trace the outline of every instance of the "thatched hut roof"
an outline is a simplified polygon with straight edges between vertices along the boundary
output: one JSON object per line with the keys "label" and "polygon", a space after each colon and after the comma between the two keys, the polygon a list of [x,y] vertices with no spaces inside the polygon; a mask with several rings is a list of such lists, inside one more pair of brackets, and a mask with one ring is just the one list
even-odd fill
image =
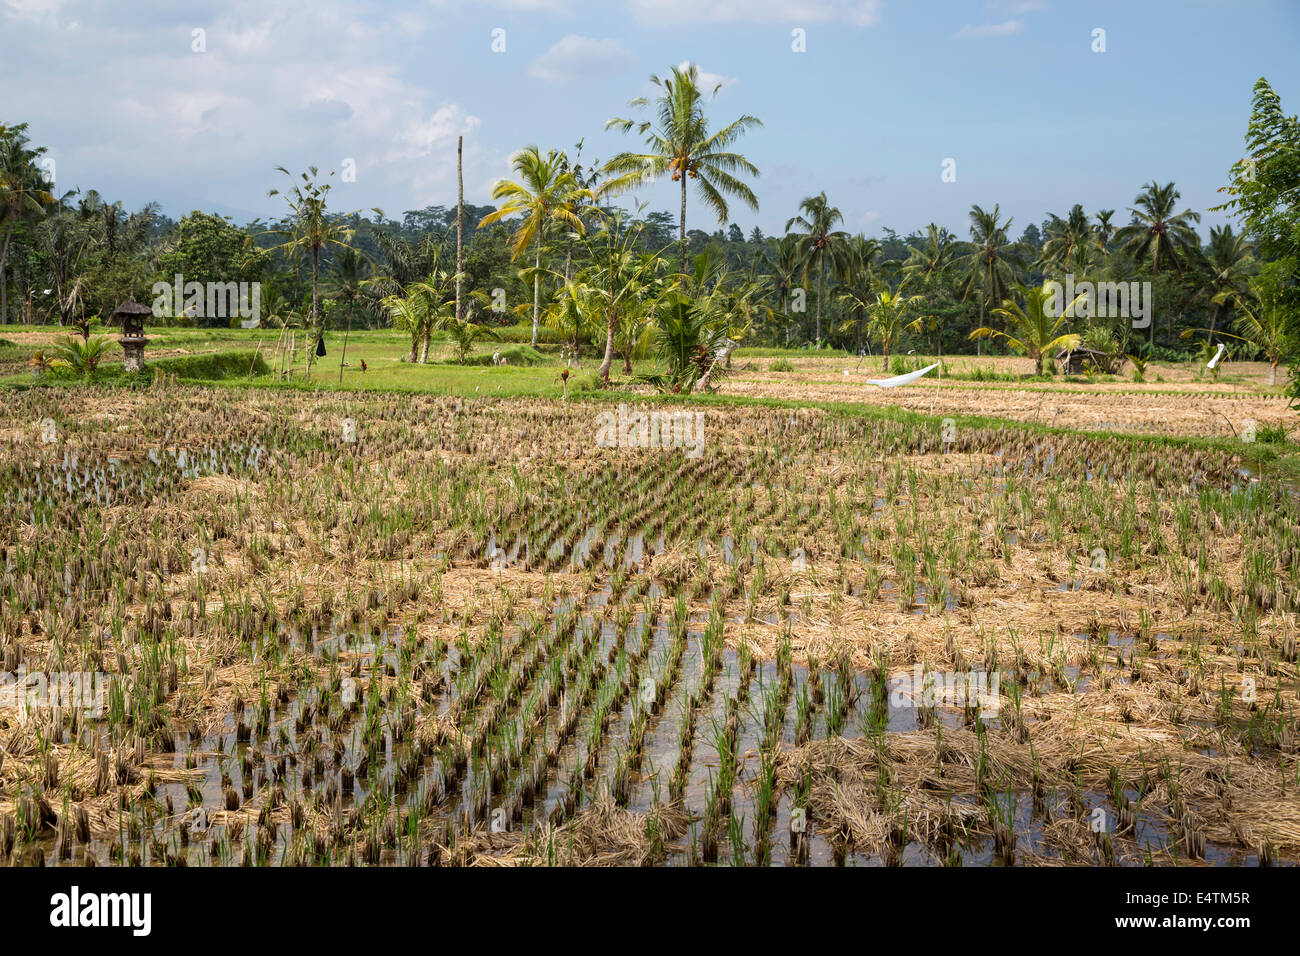
{"label": "thatched hut roof", "polygon": [[140,303],[130,297],[115,309],[110,319],[110,324],[122,324],[128,316],[138,317],[141,322],[145,316],[153,315],[151,307]]}

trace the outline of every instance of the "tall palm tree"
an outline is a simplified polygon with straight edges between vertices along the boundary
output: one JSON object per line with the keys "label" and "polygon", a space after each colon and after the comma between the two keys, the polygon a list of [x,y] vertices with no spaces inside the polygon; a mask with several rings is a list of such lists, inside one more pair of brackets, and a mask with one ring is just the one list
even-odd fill
{"label": "tall palm tree", "polygon": [[801,214],[789,219],[785,227],[787,233],[796,228],[804,235],[799,244],[803,259],[804,283],[815,265],[817,278],[817,297],[815,327],[815,341],[820,343],[822,308],[828,257],[836,270],[843,270],[849,250],[849,233],[833,228],[844,220],[841,211],[830,205],[824,191],[815,196],[807,197],[800,203]]}
{"label": "tall palm tree", "polygon": [[1209,244],[1203,258],[1208,274],[1204,291],[1213,305],[1208,341],[1213,344],[1220,305],[1229,300],[1228,293],[1244,296],[1248,290],[1247,280],[1254,270],[1256,263],[1251,246],[1244,235],[1234,233],[1232,226],[1228,223],[1222,227],[1211,227]]}
{"label": "tall palm tree", "polygon": [[1102,250],[1106,252],[1117,228],[1111,222],[1115,209],[1101,209],[1096,214],[1095,232]]}
{"label": "tall palm tree", "polygon": [[[730,218],[726,196],[738,197],[757,213],[759,202],[749,186],[737,177],[737,173],[757,177],[760,171],[744,156],[729,150],[746,130],[763,125],[756,117],[745,114],[716,132],[710,133],[703,95],[699,87],[699,73],[695,63],[673,68],[671,77],[661,79],[652,75],[650,80],[664,91],[654,102],[655,121],[614,118],[606,122],[606,129],[615,128],[625,133],[634,129],[643,136],[649,151],[643,153],[623,152],[611,158],[603,170],[614,177],[605,184],[603,191],[615,195],[671,173],[672,182],[680,182],[679,273],[686,274],[687,243],[686,238],[687,180],[695,180],[702,200],[721,225]],[[652,105],[646,97],[631,100],[628,106],[644,110]],[[717,84],[708,99],[715,98],[722,85]]]}
{"label": "tall palm tree", "polygon": [[1045,231],[1046,238],[1039,256],[1038,265],[1045,271],[1062,274],[1078,270],[1079,255],[1084,247],[1103,247],[1081,204],[1075,204],[1064,219],[1050,212]]}
{"label": "tall palm tree", "polygon": [[[969,212],[971,237],[974,248],[959,264],[966,274],[961,287],[962,298],[967,298],[977,286],[980,291],[980,326],[983,327],[986,308],[990,303],[1002,301],[1009,287],[1015,284],[1017,271],[1024,269],[1024,262],[1007,235],[1014,219],[1001,222],[999,204],[990,212],[974,204]],[[982,345],[983,336],[976,340]]]}
{"label": "tall palm tree", "polygon": [[340,359],[340,373],[339,380],[341,384],[352,320],[362,298],[370,270],[370,262],[366,256],[358,250],[348,247],[343,249],[330,265],[329,276],[331,288],[329,296],[341,305],[347,314],[347,324]]}
{"label": "tall palm tree", "polygon": [[[283,193],[290,208],[289,229],[272,231],[288,238],[278,247],[286,251],[306,256],[311,266],[312,304],[309,319],[309,339],[312,332],[319,338],[323,333],[320,322],[319,295],[320,263],[325,250],[332,246],[347,248],[354,231],[345,225],[340,217],[329,217],[326,213],[326,200],[332,184],[318,181],[319,172],[316,166],[309,166],[308,171],[299,174],[300,184],[286,168],[281,166],[275,169],[290,177],[292,185]],[[281,191],[274,188],[268,191],[268,196],[282,195]],[[309,376],[311,362],[309,353],[307,366]],[[332,170],[325,179],[335,175]]]}
{"label": "tall palm tree", "polygon": [[909,255],[903,266],[903,273],[913,281],[918,281],[927,285],[942,281],[953,269],[957,259],[956,236],[946,228],[931,222],[926,226],[924,243],[920,246],[909,246]]}
{"label": "tall palm tree", "polygon": [[45,205],[55,203],[55,197],[48,191],[44,172],[35,164],[46,151],[45,147],[30,148],[26,133],[27,123],[12,126],[0,126],[0,214],[4,222],[4,235],[0,247],[0,323],[8,322],[7,301],[7,260],[14,228],[19,219],[42,211]]}
{"label": "tall palm tree", "polygon": [[[795,287],[802,269],[802,262],[800,250],[801,237],[794,235],[786,235],[778,239],[774,238],[768,241],[764,257],[765,264],[771,279],[772,288],[777,293],[778,313],[787,320],[790,294]],[[791,333],[787,327],[787,344]]]}
{"label": "tall palm tree", "polygon": [[[855,337],[855,353],[861,352],[862,346],[863,318],[871,306],[875,275],[875,265],[882,252],[881,243],[877,239],[860,236],[850,238],[843,274],[841,280],[844,290],[839,297],[855,314],[852,324]],[[849,323],[845,323],[841,328],[847,333]]]}
{"label": "tall palm tree", "polygon": [[1044,358],[1057,348],[1074,348],[1079,344],[1080,335],[1060,332],[1067,319],[1073,317],[1074,308],[1087,296],[1081,294],[1065,305],[1059,315],[1054,315],[1050,305],[1053,295],[1052,287],[1045,283],[1043,287],[1033,288],[1017,285],[1016,291],[1024,302],[1023,306],[1009,298],[992,313],[1006,319],[1009,333],[982,326],[971,333],[970,338],[1000,337],[1035,361],[1037,375],[1043,375]]}
{"label": "tall palm tree", "polygon": [[[1181,274],[1184,267],[1180,258],[1191,255],[1200,248],[1200,240],[1191,224],[1200,222],[1200,213],[1190,210],[1174,213],[1180,194],[1172,181],[1161,187],[1154,179],[1135,198],[1135,207],[1129,209],[1134,221],[1117,231],[1116,238],[1122,245],[1122,249],[1138,264],[1150,256],[1153,277],[1158,277],[1162,261],[1172,264]],[[1154,344],[1155,322],[1150,326],[1150,342]],[[1170,324],[1174,320],[1170,312]]]}
{"label": "tall palm tree", "polygon": [[512,261],[531,245],[534,250],[532,326],[531,346],[537,346],[540,309],[540,283],[544,242],[557,225],[566,225],[581,234],[584,225],[575,207],[580,195],[587,192],[579,186],[563,152],[551,149],[543,156],[535,144],[516,152],[510,161],[519,181],[503,179],[496,182],[492,195],[493,200],[505,200],[498,209],[484,217],[478,224],[480,228],[514,216],[523,217],[512,239]]}
{"label": "tall palm tree", "polygon": [[9,243],[18,220],[42,211],[47,204],[55,202],[55,197],[48,191],[43,170],[35,163],[44,155],[45,146],[30,148],[26,123],[22,122],[16,126],[0,126],[0,216],[4,216],[4,241],[0,243],[0,324],[9,321],[9,281],[5,269],[9,259]]}

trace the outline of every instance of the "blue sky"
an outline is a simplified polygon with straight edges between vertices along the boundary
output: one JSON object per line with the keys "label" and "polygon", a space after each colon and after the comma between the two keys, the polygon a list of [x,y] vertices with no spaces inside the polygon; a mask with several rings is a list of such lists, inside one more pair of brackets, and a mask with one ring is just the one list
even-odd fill
{"label": "blue sky", "polygon": [[[455,136],[466,136],[466,200],[483,205],[514,150],[528,143],[566,148],[584,138],[584,157],[604,159],[638,141],[602,128],[635,96],[653,93],[647,77],[689,60],[724,86],[709,108],[718,124],[750,112],[765,122],[738,147],[760,168],[758,214],[736,203],[730,219],[778,233],[804,196],[825,190],[851,231],[912,230],[934,220],[966,236],[968,207],[998,203],[1020,229],[1080,201],[1088,211],[1115,207],[1120,222],[1143,182],[1175,180],[1185,205],[1203,212],[1217,201],[1229,165],[1241,156],[1253,82],[1264,74],[1279,92],[1288,113],[1300,112],[1300,5],[1293,0],[1074,2],[1063,0],[501,0],[312,1],[0,0],[0,122],[29,122],[32,140],[49,147],[60,190],[89,186],[132,207],[156,199],[174,217],[195,207],[230,214],[238,221],[281,213],[282,201],[265,195],[284,178],[273,167],[341,169],[345,158],[356,162],[356,182],[340,183],[330,197],[341,210],[379,206],[391,218],[430,203],[455,203]],[[652,209],[677,210],[672,183],[638,194]],[[718,225],[693,202],[687,225],[711,230]],[[956,182],[941,181],[944,159],[955,160]],[[804,30],[806,53],[792,50],[794,29]],[[505,30],[505,52],[492,51],[495,29]],[[1105,31],[1105,52],[1093,52],[1097,28]],[[1223,217],[1207,212],[1201,230]]]}

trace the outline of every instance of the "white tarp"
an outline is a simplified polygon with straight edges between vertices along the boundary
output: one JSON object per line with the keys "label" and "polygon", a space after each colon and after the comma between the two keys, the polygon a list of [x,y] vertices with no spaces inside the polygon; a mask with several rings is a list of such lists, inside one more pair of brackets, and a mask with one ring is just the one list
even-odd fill
{"label": "white tarp", "polygon": [[1214,356],[1207,364],[1207,369],[1212,370],[1216,367],[1226,349],[1225,343],[1220,342],[1218,345],[1218,350]]}
{"label": "white tarp", "polygon": [[935,363],[922,369],[909,373],[882,380],[869,379],[867,382],[882,388],[890,388],[909,384],[921,378],[931,371],[939,367],[939,363]]}

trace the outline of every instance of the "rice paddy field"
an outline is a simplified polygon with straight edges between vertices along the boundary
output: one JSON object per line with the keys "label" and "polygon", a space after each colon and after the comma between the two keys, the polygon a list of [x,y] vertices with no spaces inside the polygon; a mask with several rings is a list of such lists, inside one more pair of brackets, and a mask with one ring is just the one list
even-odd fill
{"label": "rice paddy field", "polygon": [[[559,384],[524,395],[494,394],[511,370],[480,370],[482,390],[432,394],[175,383],[161,376],[147,389],[67,385],[9,390],[0,412],[0,656],[10,680],[0,705],[0,858],[22,865],[341,866],[1291,865],[1300,860],[1297,626],[1300,597],[1300,501],[1292,484],[1259,471],[1223,419],[1293,427],[1294,414],[1254,367],[1232,367],[1219,384],[1170,373],[1166,384],[949,382],[877,393],[850,360],[812,360],[785,374],[744,355],[709,403],[623,393],[562,399]],[[639,442],[635,413],[696,414],[697,445]],[[1058,405],[1131,427],[1098,429],[1049,421]],[[596,438],[610,418],[631,422],[613,443]]]}

